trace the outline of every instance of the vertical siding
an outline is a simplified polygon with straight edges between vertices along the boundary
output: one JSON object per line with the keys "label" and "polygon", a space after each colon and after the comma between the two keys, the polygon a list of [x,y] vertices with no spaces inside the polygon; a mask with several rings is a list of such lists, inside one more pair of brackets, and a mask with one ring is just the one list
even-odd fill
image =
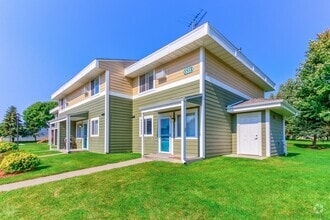
{"label": "vertical siding", "polygon": [[[97,137],[91,137],[89,134],[89,146],[88,146],[90,151],[100,152],[104,152],[104,124],[105,102],[104,98],[105,99],[104,95],[100,96],[95,99],[72,109],[68,110],[64,113],[61,114],[60,117],[63,115],[70,114],[79,113],[83,112],[88,111],[89,129],[89,130],[91,129],[90,120],[90,119],[98,117],[99,119],[99,136]],[[63,134],[62,129],[61,131],[61,139]],[[76,136],[76,133],[72,133],[73,136]]]}
{"label": "vertical siding", "polygon": [[227,113],[226,106],[242,100],[242,98],[223,89],[209,82],[206,82],[206,94],[205,99],[206,103],[206,122],[205,134],[206,142],[206,157],[210,157],[219,155],[230,154],[232,153],[232,114]]}
{"label": "vertical siding", "polygon": [[241,74],[209,52],[207,50],[206,52],[206,64],[205,66],[207,75],[208,75],[244,93],[254,98],[259,98],[264,97],[264,91],[254,83],[248,79],[246,78]]}
{"label": "vertical siding", "polygon": [[[141,152],[141,139],[139,136],[139,119],[141,115],[139,108],[145,106],[155,104],[164,101],[169,101],[167,100],[182,98],[186,96],[197,94],[199,93],[199,80],[191,83],[176,87],[175,89],[171,89],[155,93],[142,97],[133,100],[133,149],[134,152]],[[151,113],[145,115],[153,115],[153,137],[144,137],[145,145],[145,154],[152,153],[158,153],[158,113]],[[177,141],[175,141],[174,152],[178,153],[177,148]],[[188,149],[190,145],[190,140],[187,144]]]}
{"label": "vertical siding", "polygon": [[283,155],[284,153],[283,131],[283,117],[280,115],[272,111],[270,111],[270,136],[271,156]]}
{"label": "vertical siding", "polygon": [[[172,61],[162,65],[156,68],[156,72],[163,70],[166,72],[166,78],[155,80],[155,88],[159,88],[166,85],[194,76],[199,74],[199,50],[195,50],[195,51],[189,53],[183,56]],[[138,78],[140,77],[135,77],[133,80],[132,84],[133,88],[133,95],[137,95],[138,93]],[[183,71],[186,67],[191,67],[189,66],[193,66],[193,72],[184,76]]]}
{"label": "vertical siding", "polygon": [[110,153],[117,152],[131,152],[132,150],[132,100],[128,99],[121,98],[113,96],[110,96],[110,140]]}

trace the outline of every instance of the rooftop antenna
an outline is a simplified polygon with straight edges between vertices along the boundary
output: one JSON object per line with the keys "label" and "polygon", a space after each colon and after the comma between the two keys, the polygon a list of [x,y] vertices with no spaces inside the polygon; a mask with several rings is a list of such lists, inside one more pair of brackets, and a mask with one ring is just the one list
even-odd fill
{"label": "rooftop antenna", "polygon": [[197,13],[196,14],[188,25],[189,28],[191,28],[191,30],[195,29],[199,24],[200,23],[207,13],[208,12],[202,9],[199,9],[201,10]]}

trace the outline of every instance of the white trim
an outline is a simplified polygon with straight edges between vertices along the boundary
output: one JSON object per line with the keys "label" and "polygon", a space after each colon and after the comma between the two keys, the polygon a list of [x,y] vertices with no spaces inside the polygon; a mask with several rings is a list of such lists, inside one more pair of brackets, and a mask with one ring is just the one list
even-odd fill
{"label": "white trim", "polygon": [[[198,137],[198,121],[199,117],[198,116],[197,109],[193,109],[192,111],[186,110],[186,118],[188,114],[194,114],[195,116],[195,135],[197,136],[191,137],[186,136],[186,139],[197,139]],[[180,114],[176,114],[175,127],[175,139],[181,139],[181,137],[178,137],[178,117],[182,115],[179,113]],[[182,132],[181,133],[182,135]]]}
{"label": "white trim", "polygon": [[186,128],[186,102],[187,101],[183,100],[181,102],[181,135],[181,159],[182,163],[185,163],[186,161]]}
{"label": "white trim", "polygon": [[109,97],[110,77],[109,70],[106,70],[105,75],[105,114],[104,121],[105,119],[104,128],[104,144],[105,146],[104,151],[105,153],[109,153],[109,140],[110,122],[110,95]]}
{"label": "white trim", "polygon": [[271,152],[270,135],[270,111],[271,110],[267,109],[265,111],[265,122],[266,132],[265,130],[266,136],[266,156],[269,157],[271,156]]}
{"label": "white trim", "polygon": [[113,91],[110,90],[109,93],[109,95],[118,97],[127,99],[131,99],[132,101],[133,97],[132,95],[129,95]]}
{"label": "white trim", "polygon": [[[99,117],[94,117],[96,118],[91,118],[90,121],[90,137],[99,137],[100,129],[99,130],[100,124]],[[97,121],[98,122],[97,124],[98,128],[97,132],[98,130],[97,134],[93,134],[92,132],[93,126],[93,121]]]}
{"label": "white trim", "polygon": [[283,134],[283,146],[285,155],[287,156],[288,152],[287,151],[286,136],[286,128],[285,119],[283,115],[282,117],[282,126],[283,132],[282,130]]}
{"label": "white trim", "polygon": [[69,88],[79,81],[82,77],[86,75],[94,69],[99,67],[99,61],[95,59],[82,70],[77,74],[70,80],[67,82],[62,86],[55,92],[51,95],[51,99],[53,100],[62,93]]}
{"label": "white trim", "polygon": [[[158,120],[158,152],[162,153],[171,154],[173,152],[172,148],[173,146],[171,145],[172,141],[171,133],[172,129],[172,122],[171,117],[167,116],[159,115]],[[169,121],[169,151],[167,152],[161,151],[161,120],[164,119],[168,119]]]}
{"label": "white trim", "polygon": [[[144,133],[144,129],[142,129],[141,142],[141,155],[142,159],[144,155],[144,139],[145,135]],[[139,134],[141,130],[141,127],[145,128],[144,127],[144,118],[145,120],[144,115],[144,113],[141,113],[141,117],[139,119]],[[140,124],[141,121],[141,126]]]}
{"label": "white trim", "polygon": [[59,111],[59,114],[63,114],[65,112],[74,108],[82,105],[94,100],[98,98],[100,98],[105,95],[105,91],[102,92],[95,96],[91,96],[88,98],[78,103],[68,107],[65,109],[61,111]]}
{"label": "white trim", "polygon": [[237,146],[237,154],[241,154],[240,138],[240,119],[241,117],[252,116],[258,116],[260,120],[259,121],[259,132],[258,137],[260,137],[259,142],[258,156],[262,156],[262,121],[262,116],[261,112],[253,112],[251,113],[247,113],[237,114],[236,126],[237,138],[236,136]]}
{"label": "white trim", "polygon": [[174,88],[178,86],[184,85],[198,80],[200,79],[200,76],[198,75],[194,75],[196,76],[189,77],[175,82],[167,85],[156,88],[153,90],[146,93],[144,93],[136,95],[133,96],[133,99],[135,99],[159,92],[169,89]]}
{"label": "white trim", "polygon": [[181,106],[181,104],[171,104],[173,105],[168,105],[160,107],[157,107],[142,111],[140,112],[146,113],[150,112],[154,112],[163,110],[171,108],[173,108]]}
{"label": "white trim", "polygon": [[200,139],[199,140],[200,144],[199,155],[201,158],[205,158],[205,80],[206,76],[205,67],[205,48],[201,46],[200,51],[200,92],[202,95],[202,100],[200,108],[200,130],[199,135]]}
{"label": "white trim", "polygon": [[[153,115],[147,115],[149,116],[144,116],[144,120],[148,119],[151,119],[151,126],[152,126],[151,130],[151,134],[145,134],[144,131],[144,127],[142,127],[144,123],[144,121],[142,123],[142,117],[139,118],[139,135],[141,138],[143,134],[145,138],[146,137],[153,137],[154,124]],[[144,114],[144,112],[141,113]]]}
{"label": "white trim", "polygon": [[66,120],[66,151],[69,152],[70,152],[70,147],[71,131],[71,116],[69,115],[67,115]]}
{"label": "white trim", "polygon": [[212,77],[206,73],[205,80],[210,82],[228,91],[245,99],[251,99],[252,97],[226,84]]}
{"label": "white trim", "polygon": [[56,106],[56,107],[50,110],[49,113],[52,114],[57,113],[59,110],[59,106]]}
{"label": "white trim", "polygon": [[61,149],[60,148],[60,122],[57,122],[58,126],[57,124],[57,150]]}

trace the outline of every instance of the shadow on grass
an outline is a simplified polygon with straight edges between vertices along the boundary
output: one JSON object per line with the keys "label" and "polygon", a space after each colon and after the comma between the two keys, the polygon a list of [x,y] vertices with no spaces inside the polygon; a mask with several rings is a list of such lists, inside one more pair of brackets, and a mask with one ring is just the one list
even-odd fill
{"label": "shadow on grass", "polygon": [[37,171],[49,168],[52,166],[46,165],[42,166],[39,166],[34,169],[33,170],[33,171]]}
{"label": "shadow on grass", "polygon": [[294,157],[300,155],[300,153],[289,153],[284,157]]}
{"label": "shadow on grass", "polygon": [[309,144],[303,144],[297,143],[293,145],[300,148],[308,148],[318,150],[326,149],[330,149],[330,144],[326,144],[326,143],[324,144],[320,143],[322,144],[318,144],[316,145],[318,146],[314,147]]}

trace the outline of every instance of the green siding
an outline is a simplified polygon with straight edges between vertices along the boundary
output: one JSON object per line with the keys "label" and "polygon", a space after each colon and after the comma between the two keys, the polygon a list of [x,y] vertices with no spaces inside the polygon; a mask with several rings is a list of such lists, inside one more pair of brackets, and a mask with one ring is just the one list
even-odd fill
{"label": "green siding", "polygon": [[[90,151],[99,152],[104,152],[104,125],[105,101],[105,95],[98,97],[86,103],[82,104],[81,105],[66,111],[59,116],[60,117],[68,114],[72,114],[84,112],[88,111],[89,127],[89,131],[90,129],[90,119],[99,117],[99,136],[97,137],[91,137],[90,134],[88,139],[89,141],[88,148]],[[61,129],[61,131],[61,139],[63,136],[62,137],[63,134]],[[76,136],[76,132],[71,135]],[[65,126],[65,121],[64,124]],[[65,133],[64,136],[65,138]]]}
{"label": "green siding", "polygon": [[110,145],[110,153],[117,152],[131,152],[132,150],[132,100],[118,97],[114,96],[110,96],[110,139],[109,137]]}
{"label": "green siding", "polygon": [[280,115],[274,112],[270,111],[270,136],[271,156],[283,155],[284,153],[283,131],[283,117]]}
{"label": "green siding", "polygon": [[[176,99],[191,95],[199,94],[199,80],[191,83],[176,87],[175,88],[166,90],[135,99],[133,101],[133,152],[141,152],[141,139],[139,136],[139,119],[141,115],[139,108],[145,106],[146,106],[173,99]],[[158,113],[144,114],[147,115],[153,115],[153,137],[144,137],[145,149],[145,153],[158,153]],[[193,152],[198,142],[197,140],[187,140],[187,155]],[[182,152],[180,150],[181,142],[180,144],[177,139],[174,142],[174,153],[178,155]]]}
{"label": "green siding", "polygon": [[206,144],[206,157],[211,157],[219,155],[230,154],[232,153],[232,141],[233,137],[232,133],[232,128],[234,128],[232,122],[232,115],[228,113],[225,107],[229,105],[244,99],[243,98],[227,91],[211,83],[206,81],[205,83],[206,87],[206,104],[205,108],[206,118],[205,138]]}
{"label": "green siding", "polygon": [[64,138],[65,140],[66,134],[66,123],[67,122],[63,121],[61,122],[60,123],[60,149],[65,149],[66,146],[65,145]]}

